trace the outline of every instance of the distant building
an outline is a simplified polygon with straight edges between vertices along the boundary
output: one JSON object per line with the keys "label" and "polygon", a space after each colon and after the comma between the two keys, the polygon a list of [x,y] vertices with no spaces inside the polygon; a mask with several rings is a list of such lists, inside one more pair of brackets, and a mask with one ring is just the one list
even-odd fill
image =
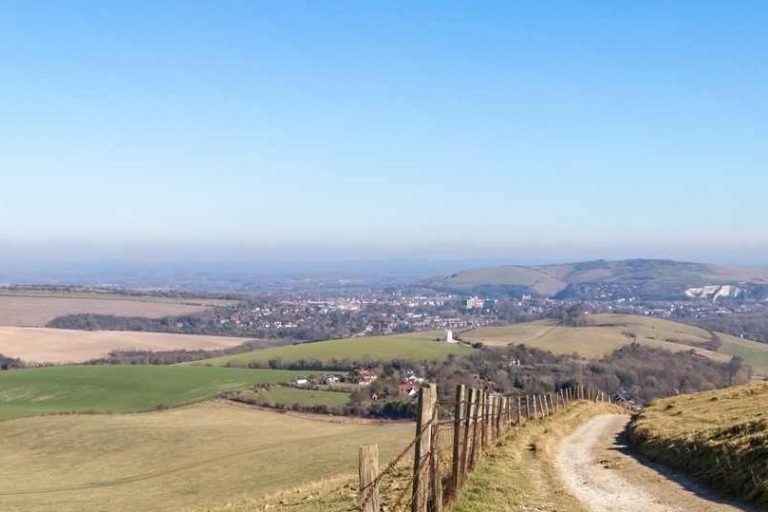
{"label": "distant building", "polygon": [[451,329],[447,329],[446,328],[444,337],[446,343],[455,343],[458,342],[454,339],[452,330]]}
{"label": "distant building", "polygon": [[485,301],[478,297],[471,297],[466,299],[466,310],[483,309]]}
{"label": "distant building", "polygon": [[358,370],[357,374],[358,376],[358,384],[362,386],[369,385],[376,381],[378,379],[378,375],[374,372],[369,370]]}

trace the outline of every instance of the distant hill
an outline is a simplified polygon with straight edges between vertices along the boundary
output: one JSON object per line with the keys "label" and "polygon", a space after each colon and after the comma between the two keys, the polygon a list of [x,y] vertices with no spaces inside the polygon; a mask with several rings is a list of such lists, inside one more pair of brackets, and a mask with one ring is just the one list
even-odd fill
{"label": "distant hill", "polygon": [[698,263],[648,259],[632,259],[616,261],[601,260],[577,263],[533,266],[514,265],[474,269],[427,280],[426,284],[433,287],[477,293],[500,294],[520,294],[527,293],[545,297],[572,298],[617,298],[631,296],[651,298],[711,297],[718,296],[768,298],[768,268],[729,267]]}
{"label": "distant hill", "polygon": [[589,316],[584,327],[565,326],[553,320],[542,320],[502,326],[486,326],[462,332],[460,336],[464,341],[479,342],[489,346],[502,346],[510,344],[522,344],[560,354],[577,353],[588,358],[600,358],[623,346],[635,342],[643,345],[675,352],[693,349],[698,353],[715,361],[724,362],[735,356],[741,356],[759,375],[768,375],[768,344],[742,339],[722,333],[716,333],[705,329],[658,318],[631,315],[598,314]]}

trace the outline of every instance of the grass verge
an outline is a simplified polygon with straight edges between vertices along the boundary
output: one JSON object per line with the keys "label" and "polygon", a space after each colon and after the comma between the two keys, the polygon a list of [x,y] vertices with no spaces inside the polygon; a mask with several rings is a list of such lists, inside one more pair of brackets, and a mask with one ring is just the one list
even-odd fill
{"label": "grass verge", "polygon": [[556,510],[585,511],[583,505],[574,497],[568,494],[560,480],[555,463],[557,444],[577,427],[595,415],[610,412],[619,412],[618,408],[609,404],[582,402],[567,410],[559,412],[542,422],[532,422],[513,430],[482,458],[467,483],[454,507],[452,512],[510,512],[538,510]]}
{"label": "grass verge", "polygon": [[641,413],[634,418],[630,426],[629,440],[638,450],[650,458],[685,472],[715,489],[746,502],[753,502],[768,510],[768,382],[682,396],[655,401]]}

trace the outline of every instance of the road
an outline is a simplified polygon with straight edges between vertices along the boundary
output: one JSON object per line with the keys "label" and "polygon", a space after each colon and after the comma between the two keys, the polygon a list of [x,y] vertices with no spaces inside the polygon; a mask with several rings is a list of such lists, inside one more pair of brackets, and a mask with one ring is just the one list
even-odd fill
{"label": "road", "polygon": [[556,458],[556,464],[569,493],[577,497],[590,511],[597,512],[716,512],[752,511],[752,509],[722,500],[677,474],[636,458],[628,449],[624,441],[623,432],[629,420],[628,416],[605,414],[593,418],[563,440],[560,444]]}

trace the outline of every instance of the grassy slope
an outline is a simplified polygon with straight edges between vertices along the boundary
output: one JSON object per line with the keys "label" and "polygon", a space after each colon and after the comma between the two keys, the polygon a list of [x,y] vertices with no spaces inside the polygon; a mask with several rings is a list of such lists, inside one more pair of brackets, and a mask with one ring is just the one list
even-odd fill
{"label": "grassy slope", "polygon": [[84,510],[143,511],[197,510],[240,500],[246,496],[254,498],[318,480],[356,473],[357,446],[368,443],[378,443],[384,460],[388,460],[412,438],[414,426],[409,423],[380,425],[338,424],[212,402],[207,402],[173,410],[143,414],[25,418],[0,423],[0,467],[4,467],[0,490],[0,510],[75,512]]}
{"label": "grassy slope", "polygon": [[150,410],[159,406],[175,406],[211,397],[221,392],[257,383],[278,382],[309,374],[306,371],[255,370],[199,367],[145,366],[73,366],[69,367],[56,367],[0,372],[0,420],[35,415],[68,412],[134,412]]}
{"label": "grassy slope", "polygon": [[740,355],[760,374],[768,375],[768,344],[754,342],[720,334],[723,345],[717,353],[701,347],[711,339],[711,335],[704,329],[661,319],[629,315],[606,315],[591,315],[590,325],[585,327],[564,327],[551,320],[546,320],[496,327],[484,327],[460,334],[464,340],[481,341],[489,345],[504,345],[510,343],[520,343],[562,354],[575,352],[588,357],[600,357],[635,340],[627,335],[633,333],[639,343],[675,351],[695,349],[700,353],[715,360],[726,361],[733,355]]}
{"label": "grassy slope", "polygon": [[471,349],[465,346],[440,343],[433,341],[439,334],[435,332],[428,332],[403,335],[363,337],[307,343],[271,348],[240,354],[219,357],[196,362],[191,364],[222,366],[228,365],[237,366],[246,366],[251,362],[265,362],[279,357],[287,362],[302,359],[315,359],[323,361],[347,359],[358,360],[365,359],[382,360],[401,359],[434,360],[444,358],[451,354],[461,355],[469,353]]}
{"label": "grassy slope", "polygon": [[630,437],[635,446],[648,456],[683,470],[719,489],[746,501],[752,501],[768,509],[768,398],[768,382],[739,387],[676,397],[656,401],[633,420]]}

